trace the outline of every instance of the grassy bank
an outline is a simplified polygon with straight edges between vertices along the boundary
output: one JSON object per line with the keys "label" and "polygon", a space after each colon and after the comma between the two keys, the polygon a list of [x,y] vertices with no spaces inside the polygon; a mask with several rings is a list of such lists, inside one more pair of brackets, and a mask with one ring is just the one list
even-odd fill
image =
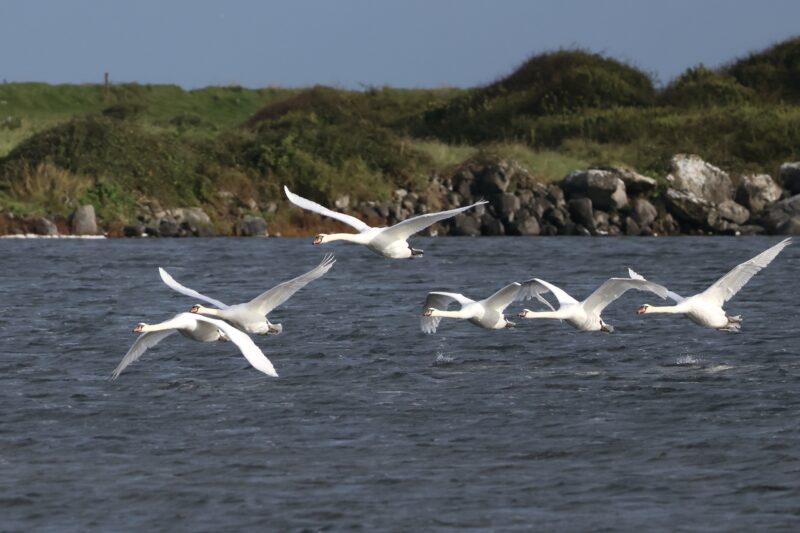
{"label": "grassy bank", "polygon": [[346,91],[328,87],[247,89],[239,87],[213,87],[190,91],[169,85],[58,85],[14,83],[0,85],[0,208],[19,214],[66,214],[81,202],[94,204],[103,222],[120,224],[133,219],[144,202],[155,199],[165,207],[202,206],[223,234],[228,231],[234,218],[250,212],[278,222],[282,220],[274,205],[284,183],[309,197],[328,203],[344,193],[355,199],[384,199],[396,188],[422,190],[432,174],[446,175],[473,158],[515,160],[545,181],[557,180],[570,170],[595,165],[624,165],[657,177],[665,175],[671,154],[690,151],[734,173],[765,172],[775,176],[781,162],[800,159],[800,39],[794,38],[717,69],[695,66],[663,88],[656,88],[647,73],[616,60],[583,50],[560,50],[534,56],[509,75],[486,86],[469,89],[416,89],[372,88],[362,91]]}

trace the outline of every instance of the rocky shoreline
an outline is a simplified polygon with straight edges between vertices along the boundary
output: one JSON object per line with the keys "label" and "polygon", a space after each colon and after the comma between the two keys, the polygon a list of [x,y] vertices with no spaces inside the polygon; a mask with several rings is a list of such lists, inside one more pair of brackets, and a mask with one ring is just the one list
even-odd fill
{"label": "rocky shoreline", "polygon": [[[333,207],[374,223],[393,224],[411,216],[458,207],[485,198],[489,203],[430,228],[427,234],[460,236],[541,235],[708,235],[800,234],[800,161],[782,164],[778,181],[766,174],[742,175],[734,181],[728,173],[694,155],[678,154],[671,159],[671,172],[663,182],[625,168],[607,167],[574,170],[558,182],[543,183],[514,161],[466,165],[449,176],[431,176],[426,189],[419,191],[396,190],[389,201],[352,204],[347,196],[337,198]],[[142,205],[136,222],[112,232],[98,224],[93,205],[80,206],[68,217],[17,217],[0,211],[0,233],[5,235],[76,236],[102,235],[132,237],[204,237],[217,235],[209,215],[199,207],[165,209],[154,201]],[[262,216],[239,213],[228,234],[238,236],[269,236],[268,225]],[[281,199],[273,199],[265,208],[252,201],[251,210],[272,213],[279,209],[295,209]]]}

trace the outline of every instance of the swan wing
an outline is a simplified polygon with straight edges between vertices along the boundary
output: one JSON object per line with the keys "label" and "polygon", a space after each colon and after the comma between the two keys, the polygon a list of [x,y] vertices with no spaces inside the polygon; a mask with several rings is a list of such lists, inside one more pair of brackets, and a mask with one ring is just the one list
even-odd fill
{"label": "swan wing", "polygon": [[777,244],[771,247],[749,260],[737,266],[717,281],[706,290],[702,294],[705,299],[710,301],[719,306],[734,296],[753,276],[772,262],[783,249],[791,243],[791,238],[786,238]]}
{"label": "swan wing", "polygon": [[269,359],[265,356],[261,350],[247,334],[224,321],[197,314],[193,316],[196,320],[212,324],[225,334],[226,337],[238,347],[242,354],[253,367],[269,376],[278,377],[278,375]]}
{"label": "swan wing", "polygon": [[440,221],[454,216],[476,206],[487,203],[487,201],[480,201],[467,206],[461,207],[445,211],[425,214],[407,219],[396,224],[381,231],[380,238],[386,242],[403,241],[412,235]]}
{"label": "swan wing", "polygon": [[286,185],[284,188],[285,193],[290,202],[303,209],[308,210],[327,217],[333,218],[351,226],[361,233],[371,228],[370,226],[353,216],[331,210],[317,203],[299,196],[291,192]]}
{"label": "swan wing", "polygon": [[176,329],[170,329],[166,330],[143,333],[139,336],[112,373],[110,379],[115,380],[127,366],[139,359],[146,351],[160,342],[164,339],[177,331]]}
{"label": "swan wing", "polygon": [[506,307],[516,300],[520,298],[520,292],[522,285],[516,281],[499,290],[489,297],[483,300],[484,307],[500,312],[504,311]]}
{"label": "swan wing", "polygon": [[328,254],[317,267],[297,277],[282,283],[272,288],[250,301],[247,305],[257,307],[260,314],[265,315],[286,301],[293,295],[309,283],[319,278],[329,271],[335,262],[334,254]]}
{"label": "swan wing", "polygon": [[[423,309],[432,308],[439,310],[447,310],[448,306],[453,302],[457,302],[462,306],[475,302],[459,293],[439,292],[430,292],[427,296]],[[427,334],[435,333],[437,329],[442,317],[430,316],[421,316],[420,323],[422,331]]]}
{"label": "swan wing", "polygon": [[517,300],[526,300],[534,298],[545,305],[554,312],[555,310],[548,300],[546,300],[542,295],[550,290],[545,285],[535,279],[525,281],[521,285],[520,290],[517,296]]}
{"label": "swan wing", "polygon": [[[677,303],[680,303],[686,299],[675,292],[667,290],[666,297],[672,300]],[[643,276],[628,268],[629,277],[632,279],[637,279],[646,280]]]}
{"label": "swan wing", "polygon": [[617,299],[629,290],[633,289],[652,292],[656,294],[662,298],[666,298],[668,292],[666,288],[658,284],[643,279],[619,278],[610,278],[599,287],[588,297],[582,303],[584,310],[588,313],[593,313],[600,314],[604,308]]}
{"label": "swan wing", "polygon": [[533,281],[540,284],[548,289],[555,296],[558,301],[560,306],[571,305],[576,305],[580,303],[564,291],[558,287],[546,281],[542,280],[538,278],[534,278]]}
{"label": "swan wing", "polygon": [[168,287],[182,294],[196,298],[211,304],[220,309],[227,309],[229,306],[213,298],[208,297],[194,290],[184,286],[175,280],[167,271],[160,267],[159,268],[159,273],[162,280]]}

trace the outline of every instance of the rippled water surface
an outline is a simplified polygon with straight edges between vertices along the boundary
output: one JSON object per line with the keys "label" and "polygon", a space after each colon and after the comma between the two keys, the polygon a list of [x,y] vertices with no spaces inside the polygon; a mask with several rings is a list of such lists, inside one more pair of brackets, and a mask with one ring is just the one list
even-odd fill
{"label": "rippled water surface", "polygon": [[[511,281],[541,276],[581,299],[608,276],[623,275],[628,266],[684,295],[694,294],[778,238],[709,238],[416,238],[427,254],[420,260],[390,262],[354,245],[312,246],[308,239],[223,239],[76,241],[0,241],[0,531],[353,529],[422,531],[470,528],[502,530],[789,530],[800,526],[800,320],[797,309],[800,246],[793,244],[728,303],[728,310],[745,318],[741,335],[702,329],[681,316],[636,316],[637,305],[659,299],[631,291],[604,312],[604,319],[616,327],[614,334],[576,332],[563,322],[519,320],[514,330],[484,331],[464,321],[443,319],[437,335],[422,335],[417,318],[428,290],[449,290],[481,299]],[[131,330],[138,321],[159,322],[197,303],[162,286],[156,268],[162,265],[187,286],[234,304],[314,267],[327,250],[337,253],[336,266],[269,316],[284,326],[282,335],[256,339],[282,377],[272,379],[252,369],[230,343],[197,343],[176,335],[164,340],[113,382],[106,379],[136,337]]]}

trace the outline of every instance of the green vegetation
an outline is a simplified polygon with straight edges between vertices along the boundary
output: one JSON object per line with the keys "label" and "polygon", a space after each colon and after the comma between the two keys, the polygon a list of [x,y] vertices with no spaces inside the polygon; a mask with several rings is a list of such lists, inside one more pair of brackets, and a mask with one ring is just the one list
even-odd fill
{"label": "green vegetation", "polygon": [[[643,70],[585,50],[559,50],[531,57],[508,76],[481,88],[396,89],[387,87],[348,91],[328,87],[247,89],[239,87],[212,87],[188,92],[172,85],[57,85],[14,83],[0,85],[0,207],[19,213],[66,214],[81,202],[91,202],[106,223],[122,223],[134,217],[139,203],[155,198],[164,206],[203,206],[220,227],[230,227],[228,219],[244,210],[263,214],[284,183],[309,197],[328,204],[345,192],[354,200],[387,198],[394,188],[423,189],[431,173],[446,175],[471,160],[514,159],[544,180],[557,180],[572,169],[598,164],[622,164],[657,177],[665,175],[670,157],[677,152],[693,152],[733,172],[758,170],[775,175],[781,162],[800,158],[800,38],[794,38],[714,70],[698,64],[660,90]],[[240,207],[236,213],[219,198],[232,196]]]}

